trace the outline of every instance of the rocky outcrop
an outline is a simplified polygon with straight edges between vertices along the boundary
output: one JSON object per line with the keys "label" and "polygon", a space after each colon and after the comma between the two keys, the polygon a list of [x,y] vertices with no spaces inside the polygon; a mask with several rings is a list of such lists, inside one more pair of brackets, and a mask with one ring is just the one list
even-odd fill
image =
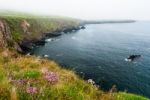
{"label": "rocky outcrop", "polygon": [[24,33],[29,33],[28,28],[29,30],[30,24],[25,20],[24,19],[21,23],[21,27]]}
{"label": "rocky outcrop", "polygon": [[3,48],[12,47],[17,50],[20,51],[21,51],[21,49],[17,43],[15,42],[14,41],[12,37],[9,25],[6,24],[8,23],[4,22],[6,21],[0,20],[0,47]]}
{"label": "rocky outcrop", "polygon": [[11,35],[10,34],[10,30],[7,24],[5,24],[7,23],[1,20],[0,21],[0,47],[7,47],[8,45],[8,41],[12,41]]}

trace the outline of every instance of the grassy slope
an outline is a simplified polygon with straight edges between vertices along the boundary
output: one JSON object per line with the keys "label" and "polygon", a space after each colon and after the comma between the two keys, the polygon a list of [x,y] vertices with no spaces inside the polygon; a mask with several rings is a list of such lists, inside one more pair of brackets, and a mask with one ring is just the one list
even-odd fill
{"label": "grassy slope", "polygon": [[[1,51],[0,55],[0,100],[8,100],[12,99],[15,100],[19,99],[24,100],[35,100],[36,97],[40,100],[45,100],[49,97],[49,100],[149,100],[143,97],[139,96],[138,96],[131,94],[124,93],[118,92],[120,93],[114,93],[108,92],[106,93],[98,89],[92,85],[84,81],[77,76],[72,71],[63,69],[58,65],[54,62],[46,59],[42,59],[34,56],[29,56],[21,55],[15,52],[14,52],[6,50],[5,51]],[[56,83],[51,83],[44,78],[44,75],[42,71],[44,69],[48,69],[48,71],[54,72],[58,77],[58,81],[54,82]],[[36,93],[30,94],[26,92],[26,88],[31,87],[36,87],[38,92]],[[18,80],[26,80],[26,82],[24,83],[17,83]]]}
{"label": "grassy slope", "polygon": [[[41,100],[45,100],[48,98],[51,100],[105,100],[147,100],[146,98],[139,96],[137,96],[132,94],[124,93],[119,92],[119,93],[104,92],[89,84],[81,79],[77,76],[71,71],[63,69],[56,64],[55,62],[44,59],[41,59],[37,57],[21,55],[13,51],[5,50],[6,51],[1,50],[0,53],[0,100],[11,100],[9,99],[15,100],[19,99],[24,100],[35,100],[35,98],[39,98]],[[77,23],[76,20],[63,18],[61,17],[44,17],[40,16],[40,17],[28,15],[29,14],[20,14],[20,12],[18,17],[18,13],[2,12],[4,13],[0,13],[2,19],[6,21],[9,25],[11,29],[12,35],[14,35],[15,42],[19,40],[17,39],[22,39],[23,36],[26,36],[26,34],[23,34],[22,31],[20,27],[20,22],[24,19],[26,19],[31,25],[30,32],[33,32],[32,33],[29,38],[37,38],[42,35],[41,34],[42,32],[53,31],[62,27],[65,27],[62,25],[67,25],[67,27],[74,26],[78,25],[78,21]],[[53,72],[58,76],[58,80],[54,83],[50,83],[44,78],[44,74],[42,73],[42,69],[47,69],[52,72]],[[25,89],[29,87],[36,87],[37,89],[37,93],[29,94]],[[22,83],[18,83],[19,80],[24,80],[27,82]],[[17,34],[14,33],[19,33],[19,37]]]}
{"label": "grassy slope", "polygon": [[[36,57],[32,57],[20,55],[15,53],[9,52],[7,58],[5,55],[6,51],[2,53],[1,52],[0,63],[0,99],[5,98],[9,99],[12,97],[19,98],[24,100],[27,99],[31,99],[35,100],[35,98],[44,99],[48,98],[51,100],[56,100],[56,99],[60,100],[60,99],[64,100],[68,100],[72,99],[77,100],[81,100],[85,99],[87,100],[91,100],[95,99],[99,97],[101,92],[96,90],[97,89],[93,87],[88,84],[79,78],[71,71],[65,70],[60,68],[55,62],[46,60],[47,59],[40,59]],[[42,73],[42,68],[47,68],[48,70],[53,72],[57,74],[59,78],[58,82],[54,84],[50,83],[45,79],[44,80],[44,76]],[[37,87],[39,93],[31,94],[26,93],[26,88],[30,86]],[[13,83],[13,80],[19,80],[22,79],[29,81],[27,83],[18,85],[17,83]],[[13,90],[15,87],[15,91]]]}

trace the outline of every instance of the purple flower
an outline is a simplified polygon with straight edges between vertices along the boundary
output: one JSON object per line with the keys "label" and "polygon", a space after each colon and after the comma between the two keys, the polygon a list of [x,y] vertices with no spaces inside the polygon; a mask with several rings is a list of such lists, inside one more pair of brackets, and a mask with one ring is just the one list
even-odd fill
{"label": "purple flower", "polygon": [[27,93],[32,94],[39,92],[38,91],[36,87],[27,87],[26,90]]}
{"label": "purple flower", "polygon": [[58,77],[56,73],[52,72],[47,72],[44,74],[44,78],[49,82],[53,84],[57,82],[58,82]]}
{"label": "purple flower", "polygon": [[28,83],[27,82],[27,80],[20,79],[22,80],[13,80],[12,82],[17,85],[20,85]]}

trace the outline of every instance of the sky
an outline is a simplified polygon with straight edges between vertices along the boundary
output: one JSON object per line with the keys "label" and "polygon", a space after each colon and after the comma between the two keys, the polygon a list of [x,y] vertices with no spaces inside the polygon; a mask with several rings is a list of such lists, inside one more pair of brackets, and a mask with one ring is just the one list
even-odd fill
{"label": "sky", "polygon": [[0,9],[3,10],[14,10],[26,12],[43,14],[48,15],[53,15],[66,16],[75,18],[91,20],[104,19],[126,19],[145,20],[150,20],[150,0],[0,0]]}

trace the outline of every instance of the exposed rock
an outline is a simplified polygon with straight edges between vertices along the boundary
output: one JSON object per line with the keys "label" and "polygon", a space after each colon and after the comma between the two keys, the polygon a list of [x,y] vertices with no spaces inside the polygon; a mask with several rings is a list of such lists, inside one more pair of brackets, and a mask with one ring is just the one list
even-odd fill
{"label": "exposed rock", "polygon": [[6,21],[0,20],[0,47],[3,48],[12,47],[18,51],[22,51],[18,44],[12,39],[11,31],[10,30],[9,25],[6,24],[8,23],[4,22]]}
{"label": "exposed rock", "polygon": [[46,37],[56,37],[61,35],[61,33],[45,33],[46,35]]}
{"label": "exposed rock", "polygon": [[7,24],[6,26],[6,23],[4,21],[0,20],[0,47],[7,47],[8,46],[8,42],[6,41],[11,41],[12,39],[10,34],[10,30],[8,26]]}
{"label": "exposed rock", "polygon": [[81,26],[80,29],[85,29],[85,26]]}
{"label": "exposed rock", "polygon": [[48,42],[43,39],[41,40],[35,41],[34,43],[35,45],[39,45],[42,46],[46,44],[44,43]]}
{"label": "exposed rock", "polygon": [[124,60],[129,61],[133,61],[140,58],[142,56],[140,55],[130,55],[129,57]]}
{"label": "exposed rock", "polygon": [[21,26],[24,32],[25,33],[29,33],[28,28],[29,30],[30,24],[25,20],[24,19],[21,23]]}

